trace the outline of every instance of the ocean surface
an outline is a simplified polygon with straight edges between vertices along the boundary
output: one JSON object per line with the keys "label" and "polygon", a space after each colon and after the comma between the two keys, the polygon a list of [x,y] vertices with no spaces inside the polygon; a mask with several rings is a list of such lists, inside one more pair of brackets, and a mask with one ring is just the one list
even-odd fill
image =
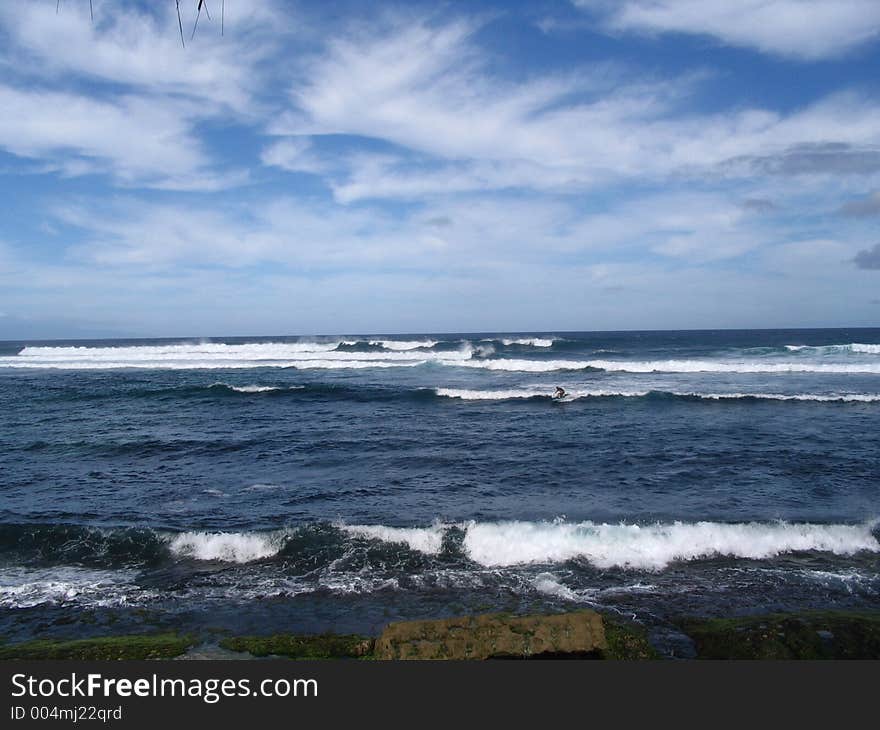
{"label": "ocean surface", "polygon": [[[214,634],[286,631],[377,632],[388,621],[497,610],[524,612],[596,607],[642,621],[661,650],[682,657],[691,650],[672,620],[681,615],[725,615],[807,608],[878,608],[880,602],[880,329],[838,330],[436,334],[0,343],[0,635],[11,641],[43,636],[84,636],[160,627]],[[550,397],[558,385],[570,394],[560,402]]]}

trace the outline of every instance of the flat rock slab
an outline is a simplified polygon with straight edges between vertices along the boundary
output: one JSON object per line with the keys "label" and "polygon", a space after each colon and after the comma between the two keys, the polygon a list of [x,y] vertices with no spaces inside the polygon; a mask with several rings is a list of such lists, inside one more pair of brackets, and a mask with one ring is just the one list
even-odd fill
{"label": "flat rock slab", "polygon": [[602,617],[594,611],[584,610],[570,613],[550,615],[514,616],[503,614],[491,614],[469,617],[392,623],[387,626],[375,644],[375,657],[379,659],[479,659],[502,658],[520,659],[541,658],[600,658],[607,647]]}

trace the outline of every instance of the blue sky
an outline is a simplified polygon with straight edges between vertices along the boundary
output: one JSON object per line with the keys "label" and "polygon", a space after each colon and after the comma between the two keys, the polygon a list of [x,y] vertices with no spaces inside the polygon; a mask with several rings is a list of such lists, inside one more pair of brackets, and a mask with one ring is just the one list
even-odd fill
{"label": "blue sky", "polygon": [[219,28],[220,0],[211,0],[191,40],[196,1],[181,0],[186,47],[181,44],[173,2],[93,2],[93,22],[87,0],[0,4],[0,338],[212,335],[880,325],[880,3],[875,0],[542,0],[534,2],[334,3],[224,1],[224,35]]}

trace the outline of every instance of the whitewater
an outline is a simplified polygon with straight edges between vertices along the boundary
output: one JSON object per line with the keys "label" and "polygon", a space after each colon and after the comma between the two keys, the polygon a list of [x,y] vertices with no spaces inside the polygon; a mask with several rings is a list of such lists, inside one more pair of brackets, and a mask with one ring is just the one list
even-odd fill
{"label": "whitewater", "polygon": [[880,600],[880,329],[672,332],[553,332],[417,333],[0,343],[0,624],[0,634],[24,640],[50,630],[82,636],[102,625],[133,633],[156,629],[258,633],[278,631],[373,633],[390,620],[490,611],[555,611],[585,605],[634,617],[665,637],[681,615],[722,615],[759,610],[870,609]]}

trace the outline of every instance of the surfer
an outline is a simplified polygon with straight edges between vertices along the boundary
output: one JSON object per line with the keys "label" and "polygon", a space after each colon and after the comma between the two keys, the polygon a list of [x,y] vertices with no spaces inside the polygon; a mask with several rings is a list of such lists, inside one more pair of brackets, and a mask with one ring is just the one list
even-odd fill
{"label": "surfer", "polygon": [[552,397],[555,399],[560,399],[564,398],[567,394],[563,387],[557,386],[554,394]]}

